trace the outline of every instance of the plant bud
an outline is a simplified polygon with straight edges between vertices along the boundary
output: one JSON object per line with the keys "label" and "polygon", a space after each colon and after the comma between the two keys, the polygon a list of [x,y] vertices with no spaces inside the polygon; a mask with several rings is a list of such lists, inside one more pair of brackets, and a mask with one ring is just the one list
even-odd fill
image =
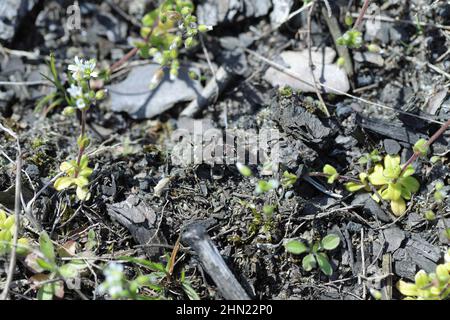
{"label": "plant bud", "polygon": [[191,12],[191,8],[186,6],[181,9],[181,14],[184,16],[186,16],[190,14]]}
{"label": "plant bud", "polygon": [[95,97],[96,100],[103,100],[106,96],[106,90],[100,90],[96,92]]}
{"label": "plant bud", "polygon": [[211,26],[209,26],[202,24],[198,26],[198,30],[203,33],[206,32],[213,30],[213,27]]}
{"label": "plant bud", "polygon": [[63,114],[65,116],[70,116],[74,115],[76,108],[72,107],[68,107],[64,108],[62,115]]}
{"label": "plant bud", "polygon": [[378,45],[374,44],[370,44],[368,47],[369,52],[376,53],[378,53],[382,50],[381,49]]}
{"label": "plant bud", "polygon": [[349,14],[348,13],[345,17],[345,20],[344,21],[347,26],[350,27],[353,25],[353,19],[351,15]]}
{"label": "plant bud", "polygon": [[88,147],[90,143],[90,139],[85,136],[81,136],[81,134],[77,140],[77,144],[79,147],[80,148],[84,148],[84,149]]}
{"label": "plant bud", "polygon": [[429,210],[425,212],[425,219],[429,221],[432,221],[436,219],[436,217],[433,211]]}
{"label": "plant bud", "polygon": [[194,41],[193,37],[188,37],[185,41],[185,46],[186,48],[190,48],[193,47],[194,43]]}

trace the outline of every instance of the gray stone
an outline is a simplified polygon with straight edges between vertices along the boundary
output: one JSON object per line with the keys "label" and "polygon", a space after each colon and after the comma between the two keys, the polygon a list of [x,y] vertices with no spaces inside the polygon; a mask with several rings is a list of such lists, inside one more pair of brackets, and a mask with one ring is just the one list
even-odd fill
{"label": "gray stone", "polygon": [[383,142],[385,150],[389,155],[396,155],[400,153],[401,148],[400,144],[396,141],[391,139],[385,139]]}
{"label": "gray stone", "polygon": [[277,0],[272,2],[274,7],[272,12],[270,16],[271,24],[273,28],[277,28],[286,21],[289,15],[289,14],[294,2],[293,0]]}
{"label": "gray stone", "polygon": [[[289,70],[301,77],[302,81],[272,67],[267,70],[264,76],[265,79],[274,86],[289,86],[296,90],[300,90],[304,92],[315,92],[313,77],[310,68],[309,63],[308,50],[301,51],[284,51],[280,55],[285,64],[289,66]],[[340,92],[347,92],[350,88],[348,77],[344,70],[335,64],[331,64],[335,56],[334,50],[330,48],[325,48],[325,50],[312,50],[312,60],[315,65],[314,73],[316,80],[326,86],[323,90],[328,93],[340,94]]]}
{"label": "gray stone", "polygon": [[393,256],[394,260],[394,273],[399,276],[407,279],[414,280],[414,278],[416,271],[416,265],[415,265],[407,251],[407,250],[401,248],[396,251],[395,252]]}
{"label": "gray stone", "polygon": [[437,262],[441,259],[441,255],[440,251],[438,247],[430,243],[421,237],[417,235],[412,235],[411,238],[406,241],[405,245],[405,249],[407,254],[409,258],[417,267],[417,268],[425,270],[427,272],[432,272],[435,270]]}
{"label": "gray stone", "polygon": [[268,14],[270,9],[272,8],[272,5],[271,0],[244,0],[245,13],[246,17],[255,17],[255,18],[264,16]]}
{"label": "gray stone", "polygon": [[151,118],[164,112],[170,109],[177,103],[185,101],[190,101],[198,97],[202,89],[199,81],[194,80],[189,77],[188,70],[180,67],[179,77],[171,82],[167,71],[159,86],[153,90],[148,89],[154,73],[159,69],[159,65],[150,65],[138,67],[133,69],[125,80],[121,82],[107,87],[110,93],[111,101],[111,109],[115,112],[126,112],[133,118],[138,119]]}
{"label": "gray stone", "polygon": [[387,243],[388,243],[388,246],[386,250],[388,252],[393,252],[397,250],[400,247],[406,236],[404,231],[395,226],[383,230],[383,234]]}
{"label": "gray stone", "polygon": [[378,53],[368,52],[361,52],[357,51],[353,55],[354,60],[361,63],[364,62],[370,63],[379,66],[383,66],[384,64],[384,60],[382,56]]}
{"label": "gray stone", "polygon": [[352,202],[352,205],[363,205],[363,208],[366,212],[371,214],[377,217],[380,221],[385,222],[391,222],[392,220],[389,215],[385,213],[378,203],[374,201],[368,193],[359,193],[361,194],[357,194]]}

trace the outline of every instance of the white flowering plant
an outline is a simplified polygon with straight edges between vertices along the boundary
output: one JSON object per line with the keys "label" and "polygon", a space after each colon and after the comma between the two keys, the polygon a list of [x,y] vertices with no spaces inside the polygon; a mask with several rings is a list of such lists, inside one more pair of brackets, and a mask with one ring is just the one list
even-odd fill
{"label": "white flowering plant", "polygon": [[92,173],[92,169],[88,167],[89,160],[85,152],[90,143],[90,140],[86,132],[86,119],[88,110],[105,97],[105,90],[94,91],[91,87],[91,81],[100,76],[96,68],[96,59],[91,59],[87,60],[77,57],[74,58],[74,63],[69,65],[67,69],[67,80],[64,84],[60,79],[56,67],[54,55],[50,55],[50,68],[53,78],[52,82],[55,86],[56,90],[51,97],[44,101],[44,104],[51,101],[51,106],[66,104],[63,114],[67,116],[75,115],[78,111],[80,115],[80,134],[77,140],[78,149],[78,153],[75,159],[65,162],[60,165],[61,177],[55,180],[54,186],[57,191],[61,191],[67,189],[76,189],[76,195],[79,200],[83,201],[89,198],[88,186],[89,182],[89,177]]}
{"label": "white flowering plant", "polygon": [[200,33],[206,32],[213,29],[211,27],[197,23],[197,17],[193,14],[194,8],[192,1],[180,0],[166,0],[156,9],[150,12],[143,17],[142,22],[141,35],[144,40],[135,44],[139,51],[141,56],[145,58],[150,58],[162,67],[156,72],[150,84],[150,88],[153,89],[157,87],[163,78],[165,69],[169,69],[170,77],[173,81],[178,76],[180,65],[179,56],[180,50],[184,47],[188,49],[196,46],[196,36]]}

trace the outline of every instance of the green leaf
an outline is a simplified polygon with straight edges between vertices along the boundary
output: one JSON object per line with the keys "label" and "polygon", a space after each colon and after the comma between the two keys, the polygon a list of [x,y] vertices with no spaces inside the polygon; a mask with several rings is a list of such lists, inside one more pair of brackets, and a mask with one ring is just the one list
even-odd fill
{"label": "green leaf", "polygon": [[37,297],[38,300],[52,300],[54,295],[55,291],[54,283],[49,283],[44,285],[38,290]]}
{"label": "green leaf", "polygon": [[236,162],[236,166],[238,170],[244,177],[248,177],[252,176],[252,172],[250,168],[247,166],[243,164],[238,162],[237,164]]}
{"label": "green leaf", "polygon": [[74,169],[74,168],[72,164],[72,163],[65,161],[67,162],[63,162],[60,166],[60,171],[67,173],[69,173],[70,170]]}
{"label": "green leaf", "polygon": [[12,215],[8,217],[7,217],[5,221],[3,223],[3,227],[2,227],[3,229],[8,230],[12,228],[14,226],[15,222],[15,217],[16,216]]}
{"label": "green leaf", "polygon": [[163,264],[159,263],[155,263],[147,260],[145,259],[136,258],[128,256],[122,256],[118,258],[118,260],[122,260],[128,262],[137,264],[141,266],[145,267],[150,270],[155,271],[163,272],[165,274],[167,273],[165,268]]}
{"label": "green leaf", "polygon": [[326,175],[332,176],[338,174],[337,170],[332,166],[328,164],[326,164],[323,168],[323,173],[328,174]]}
{"label": "green leaf", "polygon": [[395,168],[400,166],[400,156],[396,156],[386,155],[384,159],[384,168],[386,169]]}
{"label": "green leaf", "polygon": [[54,263],[55,261],[55,253],[53,244],[47,233],[44,230],[40,235],[39,239],[40,249],[41,252],[48,261]]}
{"label": "green leaf", "polygon": [[89,194],[89,192],[86,188],[78,187],[77,186],[76,192],[77,198],[81,201],[83,201],[87,199]]}
{"label": "green leaf", "polygon": [[332,250],[338,247],[340,240],[339,236],[338,236],[334,234],[329,234],[321,240],[321,246],[326,250]]}
{"label": "green leaf", "polygon": [[93,250],[97,245],[96,235],[94,229],[90,229],[88,233],[88,240],[87,238],[86,248],[89,250]]}
{"label": "green leaf", "polygon": [[427,274],[424,270],[420,270],[420,271],[416,273],[415,278],[415,283],[417,287],[417,288],[421,289],[425,287],[429,284],[430,280]]}
{"label": "green leaf", "polygon": [[399,179],[399,183],[406,189],[410,192],[412,193],[416,193],[420,188],[420,184],[418,181],[418,180],[411,176],[407,176]]}
{"label": "green leaf", "polygon": [[365,186],[365,185],[358,183],[353,182],[349,182],[345,184],[347,191],[352,192],[356,192],[364,188]]}
{"label": "green leaf", "polygon": [[192,288],[191,284],[187,281],[183,281],[182,286],[183,290],[186,294],[190,300],[201,300],[199,296],[196,291]]}
{"label": "green leaf", "polygon": [[67,279],[68,278],[73,278],[77,277],[78,274],[80,269],[78,265],[72,263],[68,263],[59,267],[59,272],[61,275],[63,277]]}
{"label": "green leaf", "polygon": [[74,178],[68,177],[63,177],[59,178],[55,181],[54,186],[57,191],[61,191],[70,187],[74,184]]}
{"label": "green leaf", "polygon": [[391,200],[391,209],[395,216],[399,217],[400,216],[406,211],[406,204],[402,197],[397,200]]}
{"label": "green leaf", "polygon": [[47,271],[54,271],[55,269],[55,265],[52,263],[44,259],[40,258],[36,258],[36,262],[39,267]]}
{"label": "green leaf", "polygon": [[78,187],[82,188],[88,185],[89,184],[89,180],[86,177],[82,176],[77,177],[79,178],[74,178],[74,182]]}
{"label": "green leaf", "polygon": [[381,193],[382,198],[388,200],[397,200],[401,197],[402,191],[401,185],[398,183],[389,183],[387,188]]}
{"label": "green leaf", "polygon": [[449,267],[443,264],[441,264],[436,267],[436,275],[440,282],[448,285],[450,278]]}
{"label": "green leaf", "polygon": [[406,296],[416,296],[417,294],[417,289],[416,285],[411,283],[407,283],[401,280],[397,283],[396,287],[400,292],[401,293]]}
{"label": "green leaf", "polygon": [[327,256],[323,253],[320,253],[316,254],[317,261],[320,269],[325,275],[330,276],[331,276],[333,272],[331,264],[330,264]]}
{"label": "green leaf", "polygon": [[305,271],[310,271],[316,267],[316,260],[313,254],[310,253],[303,258],[302,262],[302,266]]}
{"label": "green leaf", "polygon": [[405,170],[402,175],[402,177],[407,177],[413,175],[415,172],[415,170],[413,166],[412,165],[408,165],[408,166]]}
{"label": "green leaf", "polygon": [[380,164],[376,164],[378,165],[375,165],[373,172],[368,176],[370,183],[376,186],[384,185],[388,183],[387,179],[384,177],[383,172],[384,170],[382,165]]}
{"label": "green leaf", "polygon": [[303,243],[297,240],[292,240],[284,244],[286,251],[287,251],[293,254],[301,254],[308,251],[308,247]]}
{"label": "green leaf", "polygon": [[282,181],[283,186],[285,187],[289,187],[295,184],[297,180],[297,175],[291,173],[287,171],[284,171]]}

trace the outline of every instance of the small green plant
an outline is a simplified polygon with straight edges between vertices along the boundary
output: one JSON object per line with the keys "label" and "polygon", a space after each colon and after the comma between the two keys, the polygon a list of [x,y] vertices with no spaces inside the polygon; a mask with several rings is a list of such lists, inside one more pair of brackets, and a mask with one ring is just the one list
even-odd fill
{"label": "small green plant", "polygon": [[436,217],[435,213],[431,210],[427,210],[424,214],[425,219],[428,221],[433,221],[437,218]]}
{"label": "small green plant", "polygon": [[[384,159],[384,166],[380,164],[375,165],[372,173],[368,175],[369,182],[376,187],[379,187],[378,192],[383,200],[390,200],[391,208],[392,212],[397,216],[401,215],[405,212],[406,208],[405,200],[409,200],[412,194],[417,192],[420,187],[420,183],[412,176],[416,170],[410,165],[403,171],[400,162],[400,157],[387,155]],[[379,201],[378,195],[374,193],[374,199]]]}
{"label": "small green plant", "polygon": [[363,42],[362,37],[362,32],[356,29],[351,29],[347,31],[344,34],[336,40],[336,43],[341,46],[345,46],[349,48],[359,48],[361,47]]}
{"label": "small green plant", "polygon": [[50,76],[42,74],[42,76],[52,83],[56,90],[50,93],[39,100],[34,111],[39,112],[46,108],[45,113],[47,113],[56,107],[68,102],[68,96],[66,92],[65,85],[60,78],[59,74],[56,67],[56,60],[54,54],[50,54],[50,58],[48,66],[50,70]]}
{"label": "small green plant", "polygon": [[424,270],[420,270],[415,276],[415,283],[408,283],[402,280],[397,283],[397,289],[405,296],[404,300],[445,300],[449,298],[450,294],[450,250],[448,250],[445,256],[445,263],[437,265],[435,272],[428,274]]}
{"label": "small green plant", "polygon": [[291,173],[287,171],[284,171],[283,176],[281,180],[281,185],[286,189],[290,188],[294,186],[298,179],[297,175]]}
{"label": "small green plant", "polygon": [[[15,217],[11,215],[12,216],[7,217],[6,212],[0,209],[0,256],[4,255],[10,252],[13,244],[13,235],[15,231],[16,226],[15,221]],[[19,238],[17,247],[16,252],[17,254],[22,255],[26,254],[28,250],[29,242],[27,238]]]}
{"label": "small green plant", "polygon": [[382,157],[380,155],[378,150],[376,149],[372,151],[372,152],[364,154],[358,161],[358,162],[360,165],[364,165],[368,164],[371,165],[371,164],[380,162],[382,159]]}
{"label": "small green plant", "polygon": [[292,87],[288,86],[284,86],[279,89],[279,94],[283,97],[289,98],[290,97],[293,95],[293,91]]}
{"label": "small green plant", "polygon": [[439,181],[435,183],[435,185],[433,197],[436,202],[437,203],[441,204],[447,196],[447,194],[445,190],[444,189],[444,185],[442,181]]}
{"label": "small green plant", "polygon": [[[369,169],[369,173],[363,172],[359,174],[359,181],[350,181],[345,184],[346,188],[349,192],[356,192],[362,189],[374,192],[372,196],[375,201],[379,202],[381,199],[390,201],[391,211],[397,216],[401,216],[406,210],[406,204],[405,200],[411,199],[412,194],[417,192],[420,187],[420,183],[412,176],[415,171],[412,165],[408,165],[403,169],[400,163],[400,156],[385,155],[384,160],[384,164],[376,163],[374,167]],[[329,165],[325,165],[323,171],[328,178],[328,183],[332,183],[340,177],[335,168]]]}
{"label": "small green plant", "polygon": [[68,105],[63,112],[66,116],[74,115],[77,111],[81,113],[80,131],[80,135],[77,140],[78,152],[76,159],[65,162],[60,165],[60,170],[63,176],[57,179],[54,184],[56,190],[59,191],[72,188],[76,188],[76,195],[79,200],[86,200],[90,197],[87,187],[89,183],[89,177],[92,173],[92,169],[88,167],[89,160],[85,152],[90,143],[90,140],[86,132],[86,119],[88,110],[98,102],[104,98],[106,94],[104,90],[93,91],[90,86],[90,81],[95,78],[100,74],[96,71],[96,63],[95,59],[85,60],[75,57],[74,64],[68,66],[69,73],[68,77],[70,87],[64,91]]}
{"label": "small green plant", "polygon": [[337,235],[333,234],[329,234],[322,239],[322,240],[311,243],[306,244],[300,241],[296,240],[290,240],[284,244],[286,251],[296,255],[306,254],[302,260],[302,266],[305,271],[311,271],[318,266],[321,271],[328,276],[332,276],[333,270],[328,258],[326,251],[330,251],[336,249],[340,243],[340,239]]}
{"label": "small green plant", "polygon": [[332,166],[328,164],[326,164],[323,168],[323,173],[328,176],[327,183],[332,184],[339,178],[339,175],[336,169]]}
{"label": "small green plant", "polygon": [[193,14],[194,6],[191,1],[181,0],[166,0],[156,9],[145,15],[142,20],[141,37],[146,40],[135,44],[139,50],[141,56],[145,58],[151,58],[162,67],[156,72],[150,84],[151,90],[158,86],[164,75],[164,68],[169,69],[171,79],[175,79],[178,75],[180,66],[179,57],[180,50],[183,46],[188,49],[196,45],[196,36],[200,33],[210,31],[212,27],[197,24],[197,17]]}
{"label": "small green plant", "polygon": [[[170,272],[170,261],[165,266],[161,263],[156,263],[143,259],[131,257],[119,257],[120,261],[128,262],[141,267],[151,272],[147,274],[140,274],[133,279],[128,279],[124,271],[123,264],[116,262],[111,262],[104,268],[103,272],[106,280],[100,285],[98,289],[101,294],[107,294],[111,299],[120,300],[128,299],[137,300],[146,300],[165,299],[164,292],[168,284],[174,280]],[[199,300],[200,298],[192,287],[190,283],[186,278],[184,270],[182,270],[180,278],[176,281],[191,300]]]}
{"label": "small green plant", "polygon": [[76,194],[78,199],[83,200],[87,199],[89,192],[87,188],[89,182],[89,178],[92,173],[92,169],[88,167],[88,157],[85,155],[83,155],[79,164],[78,164],[76,160],[71,160],[67,162],[62,163],[60,167],[60,171],[66,175],[64,177],[58,178],[55,182],[54,186],[57,191],[60,191],[71,188],[76,188]]}

